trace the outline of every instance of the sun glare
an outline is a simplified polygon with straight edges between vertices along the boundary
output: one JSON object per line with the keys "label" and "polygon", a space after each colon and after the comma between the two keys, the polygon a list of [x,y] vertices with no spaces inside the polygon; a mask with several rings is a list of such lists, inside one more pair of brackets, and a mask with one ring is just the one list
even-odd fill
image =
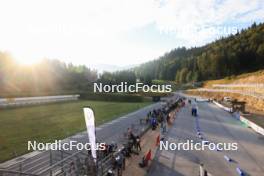
{"label": "sun glare", "polygon": [[38,62],[40,60],[38,59],[33,59],[35,58],[30,59],[26,58],[28,59],[21,59],[23,58],[19,59],[16,58],[15,60],[20,64],[23,65],[32,65]]}

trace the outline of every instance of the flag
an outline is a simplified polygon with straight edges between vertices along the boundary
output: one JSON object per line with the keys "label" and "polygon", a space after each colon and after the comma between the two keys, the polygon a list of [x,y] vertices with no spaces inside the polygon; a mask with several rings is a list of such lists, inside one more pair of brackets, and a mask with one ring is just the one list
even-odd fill
{"label": "flag", "polygon": [[156,139],[156,146],[158,146],[160,142],[160,135],[158,135]]}
{"label": "flag", "polygon": [[86,108],[83,108],[84,112],[85,120],[88,136],[89,142],[91,146],[91,150],[92,156],[95,162],[96,162],[96,145],[95,128],[94,117],[94,113],[92,109],[88,107],[84,107]]}

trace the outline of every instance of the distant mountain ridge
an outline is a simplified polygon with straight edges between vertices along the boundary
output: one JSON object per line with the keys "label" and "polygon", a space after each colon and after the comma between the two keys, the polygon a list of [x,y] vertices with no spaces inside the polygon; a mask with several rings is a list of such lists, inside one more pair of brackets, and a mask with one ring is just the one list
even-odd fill
{"label": "distant mountain ridge", "polygon": [[122,66],[107,64],[93,64],[95,65],[90,65],[89,67],[97,70],[99,72],[97,73],[102,73],[106,71],[107,72],[113,72],[123,70],[129,69],[134,67],[137,65],[130,65]]}

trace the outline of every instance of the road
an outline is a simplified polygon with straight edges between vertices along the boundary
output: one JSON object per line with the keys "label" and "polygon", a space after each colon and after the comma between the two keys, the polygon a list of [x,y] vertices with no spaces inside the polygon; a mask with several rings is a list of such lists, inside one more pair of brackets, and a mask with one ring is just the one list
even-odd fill
{"label": "road", "polygon": [[[115,142],[122,144],[122,140],[125,132],[126,132],[128,127],[134,126],[134,131],[142,130],[147,127],[144,125],[139,125],[139,119],[146,117],[147,113],[152,109],[160,107],[162,103],[156,103],[151,105],[116,119],[99,126],[96,128],[96,132],[97,140],[108,143]],[[7,169],[13,171],[20,171],[19,164],[22,161],[22,172],[25,173],[38,174],[42,172],[42,170],[50,166],[50,154],[49,150],[44,152],[34,152],[0,164],[0,168]],[[75,135],[64,140],[65,143],[70,140],[74,140],[80,142],[84,142],[82,143],[88,142],[87,132],[85,131]],[[60,154],[57,152],[53,152],[53,156]],[[71,151],[72,153],[77,151]]]}
{"label": "road", "polygon": [[[153,176],[165,175],[172,176],[197,176],[199,173],[199,164],[203,163],[206,170],[214,176],[221,176],[225,175],[231,176],[235,176],[239,175],[236,170],[237,166],[247,174],[245,175],[256,176],[262,176],[264,172],[264,137],[256,133],[252,130],[243,126],[241,122],[233,118],[231,114],[219,108],[214,104],[206,102],[198,102],[199,116],[197,119],[197,123],[195,119],[190,113],[191,109],[190,105],[186,105],[177,115],[172,128],[169,130],[165,140],[176,143],[179,142],[183,142],[187,140],[192,140],[196,143],[201,141],[197,134],[197,124],[198,124],[203,135],[203,140],[207,140],[213,143],[217,143],[221,142],[226,143],[238,143],[238,151],[218,151],[214,150],[212,151],[208,149],[200,151],[195,150],[191,151],[175,150],[173,151],[159,150],[156,154],[148,175]],[[227,161],[224,157],[225,155],[231,159],[231,162]]]}

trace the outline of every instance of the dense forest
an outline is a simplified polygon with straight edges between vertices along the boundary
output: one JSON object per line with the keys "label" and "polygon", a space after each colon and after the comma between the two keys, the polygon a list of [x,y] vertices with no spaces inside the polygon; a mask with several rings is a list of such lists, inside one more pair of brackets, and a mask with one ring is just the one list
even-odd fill
{"label": "dense forest", "polygon": [[134,84],[136,82],[137,78],[134,70],[130,69],[132,70],[124,70],[113,72],[103,72],[103,75],[102,73],[97,81],[102,83],[105,84],[118,84],[122,82],[127,82],[129,84]]}
{"label": "dense forest", "polygon": [[43,95],[69,93],[77,91],[86,90],[92,87],[90,84],[98,78],[97,70],[92,70],[83,65],[77,66],[72,65],[74,64],[67,64],[58,60],[43,59],[42,61],[36,64],[30,66],[26,66],[17,64],[11,56],[7,53],[0,53],[0,96],[20,96]]}
{"label": "dense forest", "polygon": [[246,72],[256,71],[264,68],[264,24],[260,24],[256,25],[255,22],[250,28],[239,31],[234,35],[231,35],[204,46],[187,49],[184,47],[175,49],[169,52],[155,60],[142,64],[134,69],[136,76],[142,80],[147,81],[155,79],[175,81],[179,83],[183,83],[201,81],[211,79],[217,79]]}

